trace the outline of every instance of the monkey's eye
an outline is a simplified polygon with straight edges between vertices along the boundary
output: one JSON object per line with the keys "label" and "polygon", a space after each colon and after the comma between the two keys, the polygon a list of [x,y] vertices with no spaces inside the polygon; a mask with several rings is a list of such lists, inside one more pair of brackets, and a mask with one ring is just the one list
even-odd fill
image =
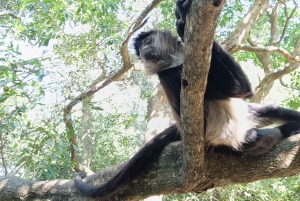
{"label": "monkey's eye", "polygon": [[151,43],[151,38],[147,37],[149,38],[145,38],[143,41],[143,44],[146,45],[152,44]]}

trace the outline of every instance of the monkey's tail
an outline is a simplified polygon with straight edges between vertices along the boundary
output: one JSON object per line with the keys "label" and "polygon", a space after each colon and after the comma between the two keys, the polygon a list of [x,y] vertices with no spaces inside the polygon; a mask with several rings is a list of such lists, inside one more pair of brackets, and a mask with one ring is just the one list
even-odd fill
{"label": "monkey's tail", "polygon": [[127,184],[132,181],[148,169],[159,157],[164,148],[169,144],[173,142],[181,140],[180,134],[175,124],[168,128],[156,136],[142,147],[128,162],[120,171],[119,173],[106,183],[98,186],[92,186],[87,184],[82,181],[82,173],[77,174],[74,179],[75,187],[83,194],[92,197],[105,197],[117,190],[123,187]]}

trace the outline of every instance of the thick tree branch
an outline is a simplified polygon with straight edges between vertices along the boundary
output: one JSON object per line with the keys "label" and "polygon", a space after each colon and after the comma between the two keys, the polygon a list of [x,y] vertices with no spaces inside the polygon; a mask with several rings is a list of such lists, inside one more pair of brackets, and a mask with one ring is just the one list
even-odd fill
{"label": "thick tree branch", "polygon": [[184,146],[184,165],[182,169],[186,177],[184,182],[186,189],[191,188],[202,180],[206,162],[205,161],[205,150],[203,130],[204,130],[203,117],[203,109],[204,97],[206,82],[207,77],[210,65],[212,44],[216,26],[219,15],[225,1],[217,0],[204,0],[200,1],[192,1],[190,12],[187,17],[185,29],[185,49],[184,66],[182,76],[181,105],[181,114],[183,133],[182,137]]}
{"label": "thick tree branch", "polygon": [[[206,155],[208,164],[207,167],[206,180],[201,180],[199,184],[188,191],[201,192],[213,187],[224,186],[240,183],[246,183],[264,179],[288,177],[300,173],[300,135],[295,135],[279,143],[269,154],[262,156],[249,158],[249,156],[237,157],[223,155],[210,153]],[[182,154],[182,146],[180,142],[169,145],[164,151],[157,164],[153,166],[147,174],[136,180],[130,185],[123,190],[107,198],[106,201],[115,200],[123,200],[121,201],[142,199],[153,195],[171,193],[186,193],[188,190],[182,190],[180,179],[180,169],[183,165]],[[28,200],[32,197],[36,199],[41,198],[54,200],[64,200],[68,199],[77,200],[94,200],[81,197],[75,189],[72,180],[36,181],[28,181],[12,176],[2,176],[0,179],[0,195],[3,200],[16,200],[20,198]],[[121,164],[116,166],[101,170],[95,174],[86,178],[86,182],[95,185],[97,184],[106,182],[111,177],[125,164]]]}

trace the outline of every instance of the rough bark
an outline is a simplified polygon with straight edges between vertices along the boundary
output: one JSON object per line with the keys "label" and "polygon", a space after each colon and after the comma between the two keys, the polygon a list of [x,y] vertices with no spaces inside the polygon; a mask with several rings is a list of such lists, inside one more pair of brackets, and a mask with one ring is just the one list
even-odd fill
{"label": "rough bark", "polygon": [[185,177],[182,182],[184,183],[185,189],[190,189],[198,183],[206,179],[202,174],[205,169],[205,150],[203,130],[204,130],[203,117],[203,106],[206,81],[209,69],[211,57],[212,42],[214,38],[215,29],[217,24],[217,20],[220,14],[224,1],[193,1],[187,19],[185,30],[185,49],[184,66],[182,76],[181,105],[181,116],[183,133],[182,138],[184,146],[184,162],[181,174]]}
{"label": "rough bark", "polygon": [[[239,183],[246,183],[264,179],[286,177],[294,175],[300,172],[300,135],[295,135],[279,143],[269,154],[262,156],[249,158],[249,156],[237,157],[223,155],[210,153],[206,155],[207,159],[207,172],[203,173],[207,179],[200,181],[193,189],[185,190],[182,188],[181,177],[181,169],[183,165],[182,154],[182,144],[179,142],[167,146],[157,164],[152,167],[150,171],[121,191],[105,200],[123,200],[121,201],[142,199],[153,195],[162,194],[196,192],[201,192],[213,187],[224,186]],[[37,181],[27,181],[14,176],[3,177],[0,177],[0,193],[1,199],[6,200],[36,199],[45,200],[94,200],[81,197],[75,189],[72,180]],[[100,171],[91,176],[87,177],[86,182],[93,184],[97,184],[105,182],[120,169],[123,165],[118,165]]]}

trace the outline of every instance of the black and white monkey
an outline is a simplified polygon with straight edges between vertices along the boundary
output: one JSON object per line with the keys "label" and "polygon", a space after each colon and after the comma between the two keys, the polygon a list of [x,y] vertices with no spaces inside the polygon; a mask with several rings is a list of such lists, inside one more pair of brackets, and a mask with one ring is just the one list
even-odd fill
{"label": "black and white monkey", "polygon": [[[211,62],[204,100],[205,132],[205,138],[208,147],[213,147],[213,151],[240,154],[246,153],[250,155],[261,155],[267,153],[271,149],[282,139],[300,132],[300,113],[296,111],[291,110],[272,105],[264,105],[248,103],[245,100],[253,95],[251,87],[247,77],[239,65],[230,54],[225,51],[215,40],[213,43]],[[180,117],[180,103],[181,75],[183,63],[183,55],[184,47],[182,43],[168,31],[153,30],[140,33],[135,39],[133,44],[137,55],[145,65],[146,71],[150,74],[157,74],[165,92],[177,123],[171,126],[144,145],[112,179],[106,183],[98,186],[91,186],[85,183],[81,180],[85,175],[79,174],[74,178],[75,185],[80,192],[85,195],[95,197],[105,197],[122,188],[146,171],[159,157],[164,148],[170,143],[181,140],[180,131],[181,122]],[[189,4],[179,0],[177,3],[177,9],[176,13],[177,21],[177,29],[179,36],[183,39],[186,10]],[[277,122],[284,125],[273,128],[261,128]]]}

